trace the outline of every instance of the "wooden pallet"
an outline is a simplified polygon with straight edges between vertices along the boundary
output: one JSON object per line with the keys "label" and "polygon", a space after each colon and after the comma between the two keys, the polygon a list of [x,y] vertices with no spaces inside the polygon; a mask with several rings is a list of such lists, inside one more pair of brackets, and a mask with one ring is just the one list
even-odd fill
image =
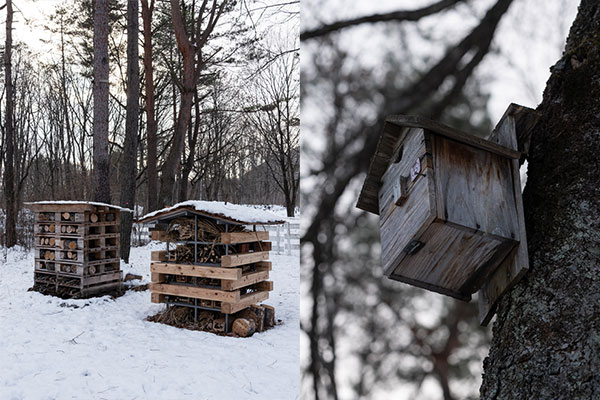
{"label": "wooden pallet", "polygon": [[[237,268],[210,267],[186,264],[162,263],[151,263],[152,282],[149,287],[152,294],[152,301],[158,303],[166,302],[165,295],[216,302],[213,307],[224,313],[233,313],[268,298],[268,292],[273,290],[273,282],[268,280],[272,264],[268,261],[263,261]],[[194,278],[212,281],[213,286],[209,287],[203,286],[194,286],[192,282]],[[178,282],[179,278],[187,278],[182,282]]]}
{"label": "wooden pallet", "polygon": [[254,292],[241,295],[239,301],[233,302],[206,299],[194,297],[173,295],[155,292],[151,292],[151,301],[154,303],[165,303],[169,302],[176,303],[179,305],[189,304],[190,306],[194,304],[194,300],[198,300],[198,305],[216,310],[225,314],[233,314],[251,306],[255,305],[269,298],[269,290],[259,290]]}

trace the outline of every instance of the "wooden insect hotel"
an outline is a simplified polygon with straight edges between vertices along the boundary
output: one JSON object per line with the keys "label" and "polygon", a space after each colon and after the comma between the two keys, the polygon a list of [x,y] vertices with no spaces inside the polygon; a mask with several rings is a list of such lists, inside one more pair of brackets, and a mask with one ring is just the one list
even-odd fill
{"label": "wooden insect hotel", "polygon": [[519,160],[527,151],[530,133],[538,118],[534,111],[517,105],[511,105],[493,132],[486,138],[481,138],[421,117],[407,116],[391,116],[386,119],[384,128],[356,207],[379,215],[382,261],[385,275],[392,279],[467,301],[479,290],[480,322],[485,325],[492,318],[496,300],[528,270],[528,259],[519,170]]}
{"label": "wooden insect hotel", "polygon": [[120,213],[123,209],[108,204],[89,202],[67,201],[27,203],[35,214],[34,234],[35,238],[35,256],[34,289],[42,293],[68,297],[83,298],[96,295],[121,291],[122,272],[120,268],[120,255],[119,251],[120,237]]}
{"label": "wooden insect hotel", "polygon": [[[268,299],[269,293],[273,288],[273,282],[268,280],[272,266],[269,257],[271,246],[269,231],[257,229],[263,225],[280,224],[284,222],[270,212],[233,204],[205,201],[187,201],[142,217],[138,222],[153,223],[151,239],[166,242],[166,250],[153,251],[151,255],[151,302],[164,303],[170,306],[188,307],[194,310],[194,319],[198,317],[198,310],[216,311],[225,314],[225,333],[229,328],[231,315]],[[267,320],[274,324],[274,309],[267,306]]]}

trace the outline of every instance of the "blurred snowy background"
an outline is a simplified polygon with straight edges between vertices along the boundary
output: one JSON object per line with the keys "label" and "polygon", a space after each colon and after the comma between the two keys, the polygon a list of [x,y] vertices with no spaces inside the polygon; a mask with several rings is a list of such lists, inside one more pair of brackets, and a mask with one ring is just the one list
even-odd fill
{"label": "blurred snowy background", "polygon": [[302,201],[302,261],[301,358],[303,375],[302,390],[305,399],[477,399],[483,360],[487,353],[491,329],[478,327],[475,302],[465,303],[386,279],[382,276],[377,218],[354,207],[380,132],[383,119],[387,114],[421,114],[478,135],[488,134],[511,102],[534,108],[540,101],[550,69],[561,53],[578,1],[500,0],[355,1],[350,4],[339,0],[303,0],[301,37]]}

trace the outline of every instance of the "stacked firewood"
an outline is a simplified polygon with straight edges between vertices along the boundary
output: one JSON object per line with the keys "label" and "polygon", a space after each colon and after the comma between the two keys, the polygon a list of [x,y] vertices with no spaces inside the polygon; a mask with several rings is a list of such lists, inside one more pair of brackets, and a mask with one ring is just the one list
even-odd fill
{"label": "stacked firewood", "polygon": [[51,225],[43,225],[42,229],[43,229],[44,232],[54,233],[55,231],[55,225],[53,224],[49,224]]}
{"label": "stacked firewood", "polygon": [[61,233],[68,233],[68,234],[77,232],[77,226],[67,225],[61,225],[61,229],[60,227]]}
{"label": "stacked firewood", "polygon": [[[195,235],[194,228],[195,220],[190,218],[179,218],[173,220],[169,225],[167,229],[167,239],[172,242],[176,241],[193,240]],[[203,219],[198,219],[197,224],[197,241],[213,242],[219,239],[221,233],[225,231],[225,225],[217,223],[211,220]],[[247,230],[243,226],[231,224],[228,228],[228,232],[242,232]]]}
{"label": "stacked firewood", "polygon": [[40,258],[42,258],[46,260],[53,260],[55,259],[55,255],[54,251],[44,250],[40,250]]}
{"label": "stacked firewood", "polygon": [[63,240],[59,242],[59,245],[62,249],[67,250],[76,250],[77,248],[77,241],[75,240]]}
{"label": "stacked firewood", "polygon": [[54,213],[40,213],[39,216],[39,220],[42,221],[54,221]]}
{"label": "stacked firewood", "polygon": [[74,219],[74,215],[73,213],[65,212],[61,214],[61,220],[64,221],[73,221]]}
{"label": "stacked firewood", "polygon": [[[222,254],[224,256],[224,249],[213,244],[197,245],[196,246],[198,247],[197,260],[198,263],[220,263]],[[194,262],[194,245],[177,245],[175,252],[175,260],[181,263]]]}
{"label": "stacked firewood", "polygon": [[61,265],[60,266],[60,270],[61,272],[72,273],[76,273],[77,271],[77,265],[71,265],[63,264]]}
{"label": "stacked firewood", "polygon": [[54,246],[56,242],[55,238],[46,238],[42,237],[41,239],[40,237],[40,245],[45,246]]}

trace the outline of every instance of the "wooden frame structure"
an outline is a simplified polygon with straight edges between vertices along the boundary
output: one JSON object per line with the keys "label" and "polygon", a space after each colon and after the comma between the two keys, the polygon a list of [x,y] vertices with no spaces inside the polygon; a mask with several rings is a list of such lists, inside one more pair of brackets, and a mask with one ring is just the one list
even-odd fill
{"label": "wooden frame structure", "polygon": [[68,201],[26,203],[35,213],[35,223],[34,227],[35,249],[34,288],[41,292],[69,297],[86,297],[121,290],[122,272],[120,268],[120,213],[123,208],[101,203]]}
{"label": "wooden frame structure", "polygon": [[[278,220],[249,221],[208,212],[189,206],[175,206],[165,211],[160,211],[148,217],[141,218],[138,222],[154,222],[155,226],[151,231],[151,239],[165,241],[167,250],[151,252],[151,302],[156,303],[164,303],[170,306],[180,306],[192,308],[196,320],[200,309],[225,313],[225,325],[227,334],[230,315],[268,299],[269,292],[273,290],[273,282],[268,280],[272,264],[268,261],[271,248],[268,231],[257,231],[257,225],[280,224],[285,222]],[[183,240],[174,240],[167,232],[168,225],[183,218],[193,222],[193,237]],[[200,223],[207,220],[220,226],[222,231],[210,241],[204,240],[200,234]],[[191,259],[183,262],[177,259],[177,252],[170,245],[193,247]],[[207,247],[218,250],[219,257],[208,262],[200,258],[201,250]],[[252,231],[233,230],[233,226],[240,227],[252,226]]]}

